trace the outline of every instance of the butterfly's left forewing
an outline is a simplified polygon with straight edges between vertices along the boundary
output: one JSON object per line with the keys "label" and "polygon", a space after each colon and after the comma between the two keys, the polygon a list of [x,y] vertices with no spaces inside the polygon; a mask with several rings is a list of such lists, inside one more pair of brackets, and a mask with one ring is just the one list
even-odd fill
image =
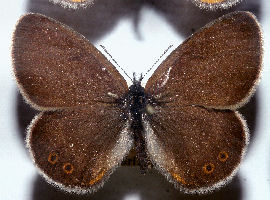
{"label": "butterfly's left forewing", "polygon": [[147,149],[153,164],[172,182],[179,188],[185,192],[190,193],[205,193],[223,185],[231,179],[235,173],[241,161],[248,143],[248,133],[245,122],[239,113],[232,111],[222,111],[210,110],[200,107],[189,106],[180,108],[156,108],[156,112],[149,118],[145,121]]}

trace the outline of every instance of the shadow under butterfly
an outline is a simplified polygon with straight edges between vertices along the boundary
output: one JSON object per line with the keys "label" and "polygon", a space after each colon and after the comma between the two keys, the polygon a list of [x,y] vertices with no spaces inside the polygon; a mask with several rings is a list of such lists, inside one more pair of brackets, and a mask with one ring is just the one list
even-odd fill
{"label": "shadow under butterfly", "polygon": [[254,92],[260,76],[262,57],[262,44],[260,28],[254,16],[248,12],[235,12],[224,16],[202,28],[174,50],[171,54],[157,69],[143,88],[138,80],[134,80],[132,85],[128,87],[125,80],[104,56],[82,36],[57,21],[39,14],[29,14],[22,17],[18,23],[14,34],[12,51],[15,76],[20,90],[26,101],[41,112],[33,120],[28,130],[27,139],[27,147],[41,175],[50,183],[64,190],[81,194],[94,191],[100,188],[134,145],[142,172],[146,172],[151,162],[171,182],[178,188],[186,193],[206,193],[224,185],[234,176],[244,155],[248,142],[248,131],[245,121],[236,109],[246,103]]}
{"label": "shadow under butterfly", "polygon": [[170,199],[193,200],[203,200],[216,199],[221,200],[234,199],[232,200],[242,199],[241,186],[238,176],[233,179],[231,183],[221,189],[209,194],[199,195],[188,195],[178,191],[179,190],[175,190],[174,186],[167,181],[155,170],[149,170],[148,174],[142,175],[139,171],[139,167],[122,167],[117,168],[117,169],[103,187],[103,188],[92,194],[88,194],[80,195],[72,194],[61,191],[49,184],[42,178],[40,176],[36,176],[34,183],[33,200],[45,200],[49,199],[60,200],[84,200],[88,199],[95,200],[126,200],[130,197],[136,195],[136,199],[145,200],[153,200],[151,199],[159,200]]}

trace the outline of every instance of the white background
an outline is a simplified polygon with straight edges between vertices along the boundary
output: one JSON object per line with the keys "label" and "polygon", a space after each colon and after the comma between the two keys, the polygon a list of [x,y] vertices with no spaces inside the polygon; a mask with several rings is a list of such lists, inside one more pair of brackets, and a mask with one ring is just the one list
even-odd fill
{"label": "white background", "polygon": [[[270,199],[270,111],[268,103],[270,99],[270,73],[269,69],[270,59],[270,0],[245,0],[234,8],[224,12],[201,11],[187,0],[98,0],[94,6],[85,10],[66,10],[50,3],[46,0],[14,0],[12,1],[1,1],[0,22],[0,103],[0,199],[7,200],[40,200],[53,199],[57,200],[68,199],[104,199],[109,200],[113,199],[128,200],[171,199],[239,199],[251,200]],[[34,115],[34,111],[24,104],[17,90],[12,75],[12,69],[10,51],[12,35],[16,22],[23,13],[30,12],[38,12],[54,18],[70,26],[87,37],[98,49],[100,44],[104,45],[117,62],[121,65],[130,76],[135,72],[139,74],[147,71],[169,45],[174,45],[163,59],[186,38],[192,31],[204,26],[207,22],[233,10],[248,10],[254,12],[258,17],[264,31],[264,68],[262,80],[255,96],[250,103],[241,110],[246,118],[251,129],[251,142],[245,159],[237,175],[229,185],[212,194],[204,196],[195,196],[185,195],[178,191],[157,172],[153,171],[143,177],[137,168],[127,167],[122,167],[116,171],[102,189],[90,196],[79,196],[66,194],[45,183],[39,176],[30,159],[24,146],[25,128]]]}

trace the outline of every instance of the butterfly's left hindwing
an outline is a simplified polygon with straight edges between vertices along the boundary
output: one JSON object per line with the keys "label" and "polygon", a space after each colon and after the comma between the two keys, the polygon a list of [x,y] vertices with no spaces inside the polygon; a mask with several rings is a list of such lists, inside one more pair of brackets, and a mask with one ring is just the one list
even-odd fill
{"label": "butterfly's left hindwing", "polygon": [[239,165],[245,152],[249,137],[245,122],[239,113],[232,111],[220,111],[191,106],[180,108],[157,108],[156,112],[145,122],[146,136],[146,140],[148,152],[153,163],[165,176],[179,188],[185,192],[190,193],[203,193],[208,192],[224,184],[231,179],[236,172]]}
{"label": "butterfly's left hindwing", "polygon": [[104,106],[98,106],[96,105],[85,109],[77,109],[66,111],[43,112],[36,117],[29,128],[27,138],[27,145],[31,153],[33,159],[36,165],[40,170],[41,175],[45,177],[48,182],[58,186],[67,191],[79,193],[91,192],[100,187],[113,171],[122,161],[124,157],[129,151],[132,144],[132,140],[128,131],[128,126],[121,116],[120,110]]}

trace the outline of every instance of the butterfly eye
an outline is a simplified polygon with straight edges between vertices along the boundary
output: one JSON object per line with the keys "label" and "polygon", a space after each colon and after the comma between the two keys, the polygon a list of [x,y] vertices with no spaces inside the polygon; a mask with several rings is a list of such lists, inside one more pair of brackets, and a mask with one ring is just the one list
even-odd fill
{"label": "butterfly eye", "polygon": [[229,157],[227,152],[223,151],[221,151],[218,156],[218,158],[221,162],[225,162],[228,158]]}
{"label": "butterfly eye", "polygon": [[214,164],[210,163],[208,163],[204,165],[203,168],[204,173],[209,174],[213,173],[215,167]]}
{"label": "butterfly eye", "polygon": [[66,174],[71,174],[72,173],[74,169],[73,165],[69,163],[65,163],[63,166],[63,169]]}
{"label": "butterfly eye", "polygon": [[102,178],[105,174],[106,171],[104,169],[102,170],[101,171],[97,176],[97,177],[91,180],[90,180],[89,184],[92,185],[93,185],[97,182],[102,179]]}
{"label": "butterfly eye", "polygon": [[48,162],[54,165],[58,160],[58,155],[54,152],[53,152],[49,154],[48,158]]}

